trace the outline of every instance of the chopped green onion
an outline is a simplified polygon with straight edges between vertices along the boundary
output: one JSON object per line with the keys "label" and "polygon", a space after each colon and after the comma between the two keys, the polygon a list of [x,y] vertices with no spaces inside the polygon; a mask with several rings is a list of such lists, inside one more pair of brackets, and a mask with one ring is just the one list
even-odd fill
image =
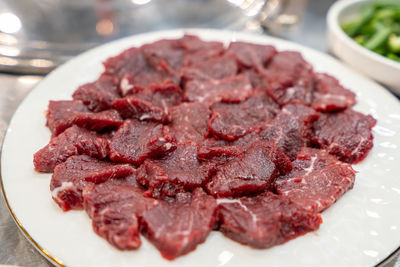
{"label": "chopped green onion", "polygon": [[382,45],[389,37],[391,33],[391,29],[388,27],[381,26],[383,27],[377,31],[365,44],[365,47],[371,50],[372,50]]}
{"label": "chopped green onion", "polygon": [[354,37],[369,20],[373,17],[375,9],[371,7],[369,8],[364,9],[362,13],[358,23],[347,32],[348,35],[352,37]]}
{"label": "chopped green onion", "polygon": [[367,4],[362,8],[358,17],[345,23],[342,27],[346,34],[350,36],[355,42],[364,47],[393,60],[400,62],[400,0],[378,0],[371,4]]}
{"label": "chopped green onion", "polygon": [[361,45],[364,45],[365,44],[365,40],[364,36],[358,35],[360,36],[356,36],[354,39],[355,41]]}
{"label": "chopped green onion", "polygon": [[400,62],[400,57],[395,54],[391,53],[387,54],[387,57],[390,59]]}

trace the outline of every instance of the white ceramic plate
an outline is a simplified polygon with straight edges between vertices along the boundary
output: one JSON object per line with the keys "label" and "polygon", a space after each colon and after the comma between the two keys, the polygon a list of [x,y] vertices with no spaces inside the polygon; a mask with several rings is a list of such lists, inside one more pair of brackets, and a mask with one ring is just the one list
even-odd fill
{"label": "white ceramic plate", "polygon": [[354,189],[345,194],[337,203],[323,213],[324,222],[318,231],[300,237],[283,245],[264,250],[257,250],[235,243],[217,232],[213,232],[206,241],[193,252],[170,262],[163,259],[155,248],[143,238],[143,245],[138,251],[122,252],[115,249],[92,231],[91,222],[84,211],[62,212],[52,200],[49,190],[50,174],[40,174],[33,171],[32,155],[49,142],[50,132],[45,126],[44,112],[50,99],[70,99],[72,93],[79,85],[96,79],[103,69],[100,63],[110,56],[116,55],[126,48],[154,41],[161,38],[177,38],[183,34],[184,30],[172,30],[135,36],[105,45],[78,56],[50,74],[31,92],[17,110],[10,124],[4,143],[1,161],[4,190],[11,210],[28,237],[41,252],[51,258],[53,262],[70,266],[238,266],[373,266],[385,258],[400,245],[400,149],[400,103],[380,86],[349,69],[329,56],[292,43],[264,36],[214,30],[185,30],[207,40],[219,40],[227,43],[233,40],[241,40],[249,42],[272,44],[281,50],[286,49],[300,51],[307,60],[312,63],[317,71],[327,72],[337,77],[344,85],[357,93],[358,104],[355,108],[362,112],[371,114],[379,121],[374,130],[374,148],[366,159],[360,164],[354,166],[358,172]]}

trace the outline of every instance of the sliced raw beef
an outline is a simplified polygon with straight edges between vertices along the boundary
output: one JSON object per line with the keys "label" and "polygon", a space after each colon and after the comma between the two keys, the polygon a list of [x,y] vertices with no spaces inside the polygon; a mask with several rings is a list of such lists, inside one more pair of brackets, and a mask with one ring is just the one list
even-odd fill
{"label": "sliced raw beef", "polygon": [[183,93],[180,88],[170,81],[167,81],[162,83],[151,85],[144,90],[135,95],[140,98],[149,102],[156,106],[162,108],[166,112],[167,109],[173,106],[179,105],[182,101]]}
{"label": "sliced raw beef", "polygon": [[47,145],[34,154],[34,161],[35,170],[41,172],[53,172],[55,166],[65,161],[69,157],[74,155],[85,154],[96,158],[103,159],[108,155],[109,149],[109,142],[101,136],[93,132],[80,128],[76,126],[72,126],[58,136],[51,139],[48,145]]}
{"label": "sliced raw beef", "polygon": [[183,103],[180,105],[169,109],[170,124],[168,126],[175,135],[177,142],[181,143],[190,142],[194,142],[198,143],[203,140],[207,133],[207,123],[209,119],[211,112],[206,104],[195,102],[197,103]]}
{"label": "sliced raw beef", "polygon": [[313,123],[319,116],[319,114],[310,108],[300,104],[293,105],[289,104],[284,107],[278,114],[270,124],[265,125],[263,129],[260,133],[262,140],[273,142],[292,160],[296,159],[296,156],[302,147],[309,145],[311,136]]}
{"label": "sliced raw beef", "polygon": [[139,98],[135,95],[130,95],[123,98],[114,101],[113,105],[116,110],[125,118],[129,118],[136,119],[143,121],[151,121],[163,123],[163,122],[167,122],[168,118],[167,114],[161,108],[154,105],[150,102],[143,100]]}
{"label": "sliced raw beef", "polygon": [[72,101],[66,100],[64,101],[50,101],[48,107],[46,115],[47,119],[47,125],[54,136],[55,136],[61,133],[66,129],[73,125],[73,120],[72,115],[79,113],[89,112],[88,108],[84,105],[82,101]]}
{"label": "sliced raw beef", "polygon": [[372,146],[372,128],[376,122],[371,116],[366,116],[351,109],[355,102],[355,94],[345,88],[334,78],[326,74],[314,72],[312,67],[298,52],[286,51],[278,52],[273,46],[232,41],[227,49],[222,42],[208,42],[191,35],[185,35],[181,38],[170,40],[165,39],[145,44],[139,48],[130,48],[104,62],[105,70],[96,81],[82,85],[73,94],[74,101],[50,101],[47,113],[47,125],[53,134],[50,143],[34,155],[34,168],[40,172],[52,172],[51,189],[53,198],[64,211],[84,208],[92,220],[94,231],[116,248],[122,250],[134,250],[140,247],[142,233],[169,261],[190,252],[206,239],[211,230],[219,230],[232,239],[256,248],[266,248],[283,243],[318,228],[322,221],[319,213],[328,207],[354,185],[355,172],[348,162],[362,161]]}
{"label": "sliced raw beef", "polygon": [[142,207],[147,208],[149,203],[153,202],[152,199],[143,197],[144,190],[136,183],[136,174],[134,173],[124,177],[115,178],[117,179],[112,178],[100,184],[91,184],[85,187],[82,193],[83,199],[83,206],[89,217],[92,218],[100,213],[106,208],[114,206],[114,203],[129,201],[133,204],[137,203],[139,204],[134,206],[134,214],[138,211],[143,211]]}
{"label": "sliced raw beef", "polygon": [[316,73],[314,77],[314,90],[312,107],[317,111],[328,112],[341,110],[345,109],[354,105],[356,101],[356,97],[354,93],[347,89],[342,86],[337,79],[327,74],[320,73]]}
{"label": "sliced raw beef", "polygon": [[238,157],[242,153],[242,149],[236,146],[232,145],[233,142],[229,142],[225,140],[217,140],[213,138],[207,138],[199,145],[198,149],[198,153],[197,155],[199,160],[206,162],[214,162],[218,164],[226,163],[228,161]]}
{"label": "sliced raw beef", "polygon": [[250,133],[240,138],[239,138],[232,142],[229,142],[234,146],[239,147],[243,152],[247,151],[248,148],[254,143],[258,141],[259,141],[263,140],[260,138],[259,131],[254,131]]}
{"label": "sliced raw beef", "polygon": [[320,215],[306,210],[292,201],[285,197],[276,195],[270,192],[266,192],[262,194],[254,197],[244,197],[236,200],[220,203],[217,208],[217,217],[220,223],[220,231],[230,238],[238,242],[257,248],[267,248],[284,243],[299,236],[303,235],[309,232],[317,230],[322,222]]}
{"label": "sliced raw beef", "polygon": [[118,129],[118,128],[123,122],[122,118],[116,110],[107,110],[96,113],[77,113],[70,116],[72,123],[80,127],[95,131],[106,131]]}
{"label": "sliced raw beef", "polygon": [[220,80],[201,81],[197,80],[189,81],[185,86],[185,99],[191,102],[201,102],[203,101],[213,103],[221,101],[223,102],[234,103],[242,102],[243,101],[250,97],[253,92],[251,84],[247,76],[242,74],[232,77],[227,78]]}
{"label": "sliced raw beef", "polygon": [[118,128],[122,124],[122,120],[119,114],[114,110],[107,110],[96,113],[89,112],[86,106],[80,100],[74,100],[72,101],[50,101],[47,112],[47,125],[54,136],[56,136],[68,128],[75,124],[81,127],[96,131],[111,130]]}
{"label": "sliced raw beef", "polygon": [[120,97],[118,90],[118,84],[112,76],[102,75],[97,81],[85,84],[79,87],[73,94],[73,100],[81,100],[91,111],[96,112],[112,108],[112,102],[116,99]]}
{"label": "sliced raw beef", "polygon": [[293,170],[285,176],[279,177],[275,184],[275,188],[278,193],[287,197],[297,204],[312,212],[320,212],[326,209],[347,191],[353,187],[355,177],[355,173],[350,164],[344,163],[338,160],[334,157],[330,155],[325,151],[311,148],[303,148],[293,163]]}
{"label": "sliced raw beef", "polygon": [[168,108],[180,104],[182,100],[182,93],[181,89],[171,82],[167,82],[154,85],[152,85],[133,95],[129,95],[123,98],[115,100],[112,106],[125,118],[135,118],[139,120],[147,120],[159,122],[167,122],[168,118]]}
{"label": "sliced raw beef", "polygon": [[209,193],[218,197],[234,197],[252,194],[264,191],[270,189],[272,184],[278,176],[288,173],[292,167],[289,159],[274,144],[259,141],[255,143],[244,153],[234,160],[228,162],[217,169],[215,174],[206,186],[207,190]]}
{"label": "sliced raw beef", "polygon": [[262,76],[257,70],[258,69],[247,69],[242,72],[242,73],[248,76],[249,79],[252,85],[253,89],[259,89],[265,91],[267,87],[266,82],[266,81]]}
{"label": "sliced raw beef", "polygon": [[50,184],[50,189],[52,193],[53,200],[65,211],[72,209],[78,209],[82,208],[83,199],[82,198],[82,192],[85,186],[91,183],[101,183],[112,178],[116,178],[125,177],[134,173],[135,169],[127,164],[117,164],[98,160],[85,155],[80,155],[78,156],[71,156],[63,163],[56,166]]}
{"label": "sliced raw beef", "polygon": [[149,65],[155,68],[164,61],[173,70],[178,70],[182,65],[185,54],[183,49],[179,49],[177,46],[177,40],[167,40],[163,39],[165,40],[161,40],[148,44],[144,45],[141,47],[143,54],[147,61]]}
{"label": "sliced raw beef", "polygon": [[196,36],[189,35],[185,35],[184,37],[178,40],[179,46],[183,48],[187,52],[184,59],[183,65],[188,66],[205,61],[209,60],[209,59],[218,57],[223,54],[225,50],[223,44],[220,42],[206,42],[201,40]]}
{"label": "sliced raw beef", "polygon": [[218,42],[214,41],[209,42],[201,40],[199,37],[193,35],[185,34],[181,39],[177,40],[178,46],[182,48],[188,53],[190,54],[194,52],[203,51],[213,49],[218,47],[222,50],[224,50],[224,46],[222,42]]}
{"label": "sliced raw beef", "polygon": [[204,49],[190,53],[189,53],[185,56],[184,63],[184,67],[189,67],[199,63],[207,61],[213,58],[217,58],[221,56],[224,53],[225,49],[224,49],[222,44],[217,42],[215,42],[215,46],[210,46],[210,48],[208,49]]}
{"label": "sliced raw beef", "polygon": [[222,139],[218,140],[214,138],[207,138],[199,145],[198,152],[198,157],[201,161],[206,162],[210,162],[219,165],[238,157],[242,153],[247,151],[252,145],[254,143],[261,140],[258,131],[254,131],[234,141],[228,141]]}
{"label": "sliced raw beef", "polygon": [[161,83],[171,82],[178,85],[180,81],[179,76],[168,67],[167,63],[163,62],[155,69],[152,69],[148,71],[142,72],[135,76],[127,72],[121,79],[120,84],[120,89],[121,95],[125,96],[125,95],[139,91],[151,85],[155,85]]}
{"label": "sliced raw beef", "polygon": [[143,197],[143,190],[138,187],[135,183],[135,176],[131,175],[126,178],[114,179],[110,179],[103,183],[96,185],[87,186],[83,191],[83,206],[92,220],[93,229],[99,235],[104,238],[110,243],[121,250],[131,250],[139,248],[141,244],[139,233],[139,227],[137,215],[154,205],[157,201],[153,199]]}
{"label": "sliced raw beef", "polygon": [[127,73],[134,77],[142,73],[151,69],[146,60],[140,48],[131,48],[124,51],[118,55],[113,57],[108,58],[103,64],[104,64],[105,69],[104,73],[114,77],[116,77],[120,80]]}
{"label": "sliced raw beef", "polygon": [[173,81],[177,84],[179,83],[179,78],[169,67],[166,62],[162,62],[156,66],[149,65],[140,48],[131,48],[124,51],[120,54],[114,57],[108,58],[104,63],[105,70],[104,74],[115,77],[120,83],[121,94],[124,95],[130,90],[134,89],[136,87],[143,88],[151,84],[162,82],[169,79]]}
{"label": "sliced raw beef", "polygon": [[211,166],[207,164],[201,164],[197,157],[197,146],[192,143],[177,145],[177,149],[161,159],[145,160],[143,164],[138,168],[137,175],[137,179],[138,183],[148,188],[147,195],[150,195],[154,197],[167,196],[175,196],[178,192],[191,191],[205,184],[209,177],[211,172]]}
{"label": "sliced raw beef", "polygon": [[[138,220],[134,212],[134,206],[138,205],[130,200],[125,202],[119,201],[117,206],[112,208],[108,207],[102,210],[102,212],[93,216],[92,221],[93,230],[100,236],[106,239],[112,245],[121,250],[133,250],[138,248],[141,246],[141,242],[139,234],[139,227]],[[111,188],[119,190],[117,194],[123,194],[122,190],[118,188]]]}
{"label": "sliced raw beef", "polygon": [[262,91],[256,91],[252,97],[241,103],[237,104],[217,103],[212,106],[212,115],[209,121],[208,125],[210,133],[220,138],[228,140],[234,140],[241,137],[254,130],[261,128],[261,126],[271,120],[279,110],[279,106]]}
{"label": "sliced raw beef", "polygon": [[193,80],[199,80],[203,81],[212,80],[217,80],[236,75],[238,71],[238,67],[235,58],[231,55],[225,55],[195,64],[189,67],[182,68],[182,78],[184,81]]}
{"label": "sliced raw beef", "polygon": [[300,53],[289,51],[284,51],[278,53],[274,56],[266,69],[261,72],[266,81],[267,91],[281,106],[289,103],[301,103],[306,105],[310,105],[312,101],[313,83],[313,75],[312,66],[304,60]]}
{"label": "sliced raw beef", "polygon": [[355,111],[351,109],[346,109],[345,111],[333,113],[322,113],[319,119],[314,123],[313,136],[312,140],[314,144],[334,155],[341,160],[350,163],[357,163],[364,159],[373,146],[373,136],[371,130],[376,124],[376,120],[370,115],[367,116]]}
{"label": "sliced raw beef", "polygon": [[276,53],[276,49],[272,46],[268,45],[253,44],[242,42],[231,42],[228,48],[227,53],[233,53],[240,65],[246,68],[257,67],[264,67],[271,59]]}
{"label": "sliced raw beef", "polygon": [[148,158],[163,156],[172,151],[176,148],[173,135],[169,133],[167,128],[160,124],[152,123],[140,122],[136,120],[126,120],[111,139],[109,157],[112,161],[130,163],[138,165]]}
{"label": "sliced raw beef", "polygon": [[143,234],[157,247],[164,258],[171,260],[177,257],[185,254],[195,249],[197,245],[205,241],[214,226],[215,218],[216,202],[214,198],[206,194],[200,187],[193,194],[189,193],[181,193],[176,196],[176,199],[169,202],[161,201],[154,207],[143,212],[140,218],[140,223]]}

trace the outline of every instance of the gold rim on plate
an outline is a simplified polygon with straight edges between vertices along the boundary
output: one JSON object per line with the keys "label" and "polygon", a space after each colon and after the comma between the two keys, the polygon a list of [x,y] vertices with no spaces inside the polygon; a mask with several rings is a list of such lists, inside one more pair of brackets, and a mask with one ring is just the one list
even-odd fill
{"label": "gold rim on plate", "polygon": [[44,257],[48,259],[54,264],[63,267],[67,266],[61,260],[53,256],[34,240],[20,222],[13,211],[8,201],[5,191],[2,179],[1,172],[1,165],[0,167],[0,183],[2,194],[3,196],[8,209],[13,219],[17,225],[18,227],[22,232],[25,237]]}

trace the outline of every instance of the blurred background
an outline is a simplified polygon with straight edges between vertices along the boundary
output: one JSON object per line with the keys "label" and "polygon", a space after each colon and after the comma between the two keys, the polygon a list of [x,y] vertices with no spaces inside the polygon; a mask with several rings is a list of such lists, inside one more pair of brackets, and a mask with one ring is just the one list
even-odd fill
{"label": "blurred background", "polygon": [[[68,59],[94,46],[127,36],[150,31],[184,27],[213,28],[261,32],[265,31],[283,37],[298,27],[304,17],[304,10],[308,7],[317,9],[323,5],[328,6],[330,1],[282,0],[140,0],[1,0],[0,4],[0,70],[12,72],[33,73],[46,73]],[[310,23],[309,27],[315,27]]]}

